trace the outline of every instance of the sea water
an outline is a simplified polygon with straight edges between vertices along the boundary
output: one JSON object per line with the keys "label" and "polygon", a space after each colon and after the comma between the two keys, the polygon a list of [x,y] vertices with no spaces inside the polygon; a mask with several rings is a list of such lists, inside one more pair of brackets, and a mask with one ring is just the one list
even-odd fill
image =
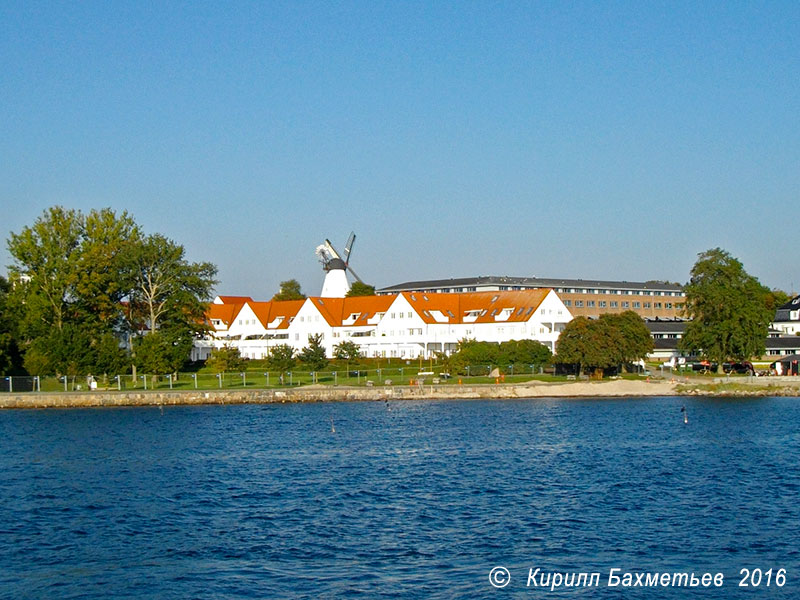
{"label": "sea water", "polygon": [[[0,596],[4,598],[606,598],[800,598],[800,399],[629,398],[625,399],[541,399],[502,401],[409,401],[231,406],[0,411]],[[634,578],[665,574],[722,575],[722,586],[636,586]],[[596,585],[553,586],[556,573],[573,582],[594,582],[585,575],[597,574]],[[633,582],[625,587],[609,577],[627,574]]]}

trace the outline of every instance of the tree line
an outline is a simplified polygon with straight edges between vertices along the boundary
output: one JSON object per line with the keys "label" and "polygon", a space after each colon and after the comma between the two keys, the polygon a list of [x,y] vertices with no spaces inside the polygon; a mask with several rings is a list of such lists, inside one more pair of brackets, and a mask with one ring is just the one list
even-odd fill
{"label": "tree line", "polygon": [[128,212],[117,213],[109,208],[87,212],[55,206],[48,209],[31,225],[10,236],[6,246],[15,262],[9,268],[9,279],[0,281],[0,367],[6,372],[67,375],[94,373],[123,373],[138,369],[152,373],[174,372],[186,361],[196,336],[205,331],[204,315],[216,281],[217,267],[209,262],[190,262],[182,246],[159,233],[147,234]]}

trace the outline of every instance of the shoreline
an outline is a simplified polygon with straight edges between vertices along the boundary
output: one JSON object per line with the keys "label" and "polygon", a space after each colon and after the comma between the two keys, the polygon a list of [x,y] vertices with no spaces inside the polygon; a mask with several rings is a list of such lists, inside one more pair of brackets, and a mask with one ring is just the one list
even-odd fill
{"label": "shoreline", "polygon": [[[376,387],[355,387],[314,385],[287,389],[276,389],[184,391],[107,391],[46,393],[32,392],[1,394],[0,409],[21,409],[141,406],[235,404],[266,404],[279,403],[401,400],[563,398],[603,398],[681,396],[800,396],[800,381],[753,382],[715,379],[713,383],[672,379],[583,381],[573,382],[543,382],[535,380],[512,384],[442,385]],[[733,385],[735,389],[725,389]]]}

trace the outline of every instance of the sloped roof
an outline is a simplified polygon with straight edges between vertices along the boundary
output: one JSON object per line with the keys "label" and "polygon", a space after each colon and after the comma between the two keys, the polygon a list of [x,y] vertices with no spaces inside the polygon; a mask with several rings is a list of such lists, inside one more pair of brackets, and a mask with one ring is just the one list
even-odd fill
{"label": "sloped roof", "polygon": [[208,321],[215,320],[219,320],[227,326],[231,324],[241,309],[243,305],[242,303],[233,303],[223,304],[211,303],[206,312],[206,317]]}
{"label": "sloped roof", "polygon": [[682,292],[682,286],[678,284],[655,281],[639,282],[597,280],[528,277],[487,276],[428,280],[406,282],[381,288],[377,291],[382,293],[444,288],[455,288],[485,286],[518,286],[530,288],[559,288],[563,287],[582,288],[595,288],[669,291]]}
{"label": "sloped roof", "polygon": [[[401,295],[407,300],[425,322],[430,324],[446,322],[453,324],[465,322],[465,318],[471,315],[477,315],[475,319],[470,319],[470,323],[527,322],[549,293],[551,289],[536,289],[516,291],[495,291],[449,294],[405,292]],[[437,311],[448,320],[438,320],[433,313]],[[503,310],[510,311],[506,318],[498,319]]]}
{"label": "sloped roof", "polygon": [[341,298],[331,298],[311,297],[311,301],[329,325],[336,327],[342,326],[344,321],[348,319],[350,315],[359,314],[358,318],[347,326],[367,326],[369,321],[378,313],[386,312],[397,296],[389,295],[383,296],[361,296]]}
{"label": "sloped roof", "polygon": [[214,304],[243,304],[246,302],[251,302],[254,300],[248,296],[217,296],[214,301]]}

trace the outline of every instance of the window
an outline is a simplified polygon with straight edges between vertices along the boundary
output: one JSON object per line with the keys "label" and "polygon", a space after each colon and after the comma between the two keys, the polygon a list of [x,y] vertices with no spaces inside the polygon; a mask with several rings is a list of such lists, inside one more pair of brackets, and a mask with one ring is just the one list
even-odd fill
{"label": "window", "polygon": [[611,301],[610,303],[610,307],[613,308],[617,308],[618,306],[618,301]]}
{"label": "window", "polygon": [[572,305],[571,300],[564,300],[564,305],[568,307]]}
{"label": "window", "polygon": [[595,307],[595,301],[593,300],[589,300],[587,303],[587,307]]}
{"label": "window", "polygon": [[581,300],[576,300],[575,303],[575,307],[583,307],[583,301]]}
{"label": "window", "polygon": [[633,302],[633,308],[641,308],[641,303],[637,301],[635,302]]}
{"label": "window", "polygon": [[629,308],[629,305],[630,303],[626,301],[623,301],[622,304],[622,308]]}
{"label": "window", "polygon": [[656,302],[654,305],[655,308],[657,309],[661,309],[662,307],[662,303],[660,302]]}
{"label": "window", "polygon": [[670,309],[672,309],[673,306],[672,303],[665,303],[665,308]]}
{"label": "window", "polygon": [[602,300],[598,302],[600,308],[606,308],[607,304],[607,302]]}
{"label": "window", "polygon": [[644,302],[644,308],[647,309],[651,308],[651,303],[649,302]]}

